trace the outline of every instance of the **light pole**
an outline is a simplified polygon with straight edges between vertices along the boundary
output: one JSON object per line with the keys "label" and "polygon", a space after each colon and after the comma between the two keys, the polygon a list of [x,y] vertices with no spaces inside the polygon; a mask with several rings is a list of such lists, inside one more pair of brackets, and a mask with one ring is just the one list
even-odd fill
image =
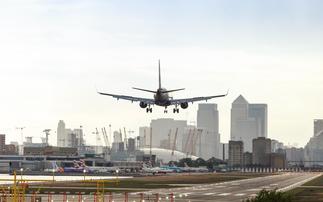
{"label": "light pole", "polygon": [[116,175],[117,175],[116,180],[117,182],[116,183],[118,186],[118,174],[119,170],[116,170]]}
{"label": "light pole", "polygon": [[83,170],[84,176],[84,187],[85,185],[85,176],[86,170],[85,169]]}
{"label": "light pole", "polygon": [[22,182],[23,170],[23,168],[20,169],[21,173],[21,184]]}
{"label": "light pole", "polygon": [[54,177],[55,169],[52,170],[53,174],[53,183],[54,181]]}

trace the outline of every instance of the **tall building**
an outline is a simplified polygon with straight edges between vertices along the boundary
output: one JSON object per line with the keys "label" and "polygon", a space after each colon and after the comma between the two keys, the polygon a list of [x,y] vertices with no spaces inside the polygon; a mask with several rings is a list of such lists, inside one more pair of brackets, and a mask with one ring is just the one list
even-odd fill
{"label": "tall building", "polygon": [[255,118],[259,120],[260,122],[260,127],[261,125],[259,137],[267,137],[267,116],[268,118],[267,111],[267,104],[249,104],[248,109],[248,117],[251,118]]}
{"label": "tall building", "polygon": [[65,132],[65,124],[63,120],[60,120],[58,124],[57,133],[57,146],[60,147],[66,147],[67,137],[66,133]]}
{"label": "tall building", "polygon": [[264,137],[258,137],[257,139],[253,139],[253,151],[252,160],[253,164],[258,164],[268,166],[266,165],[270,165],[271,144],[271,139],[267,139]]}
{"label": "tall building", "polygon": [[208,159],[212,157],[220,158],[221,159],[222,158],[220,150],[222,149],[220,146],[219,122],[219,113],[217,109],[217,104],[199,104],[198,106],[197,117],[197,128],[201,130],[199,132],[199,136],[197,142],[197,154],[198,156],[203,158],[204,159]]}
{"label": "tall building", "polygon": [[323,119],[314,119],[314,136],[317,136],[323,129]]}
{"label": "tall building", "polygon": [[139,147],[141,148],[145,148],[150,146],[150,129],[151,131],[150,127],[149,127],[143,126],[145,127],[140,127],[139,130],[140,142]]}
{"label": "tall building", "polygon": [[5,134],[0,134],[0,154],[3,155],[4,155],[6,150],[5,149],[5,136],[6,138]]}
{"label": "tall building", "polygon": [[228,165],[231,166],[242,166],[244,164],[243,151],[243,142],[241,141],[229,141],[229,152]]}
{"label": "tall building", "polygon": [[76,147],[80,150],[82,150],[82,146],[86,145],[85,144],[83,137],[83,130],[81,129],[83,128],[71,130],[73,129],[67,129],[63,120],[60,120],[58,124],[57,131],[57,146],[60,147]]}
{"label": "tall building", "polygon": [[267,137],[267,104],[251,104],[241,95],[234,100],[232,104],[231,115],[231,140],[236,140],[236,141],[240,140],[244,142],[244,152],[252,152],[252,139],[259,137]]}
{"label": "tall building", "polygon": [[249,104],[247,100],[241,95],[233,101],[231,111],[231,140],[240,140],[236,138],[236,120],[239,118],[247,118],[248,116],[248,108]]}
{"label": "tall building", "polygon": [[257,118],[236,118],[236,127],[235,140],[240,140],[244,142],[244,152],[252,152],[252,140],[260,136],[261,124],[259,119]]}

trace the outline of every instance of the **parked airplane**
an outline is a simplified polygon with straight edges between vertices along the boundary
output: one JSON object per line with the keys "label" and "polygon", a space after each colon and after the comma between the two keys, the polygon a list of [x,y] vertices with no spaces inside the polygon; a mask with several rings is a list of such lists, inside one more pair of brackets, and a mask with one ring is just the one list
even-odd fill
{"label": "parked airplane", "polygon": [[164,113],[167,113],[167,107],[174,104],[175,108],[173,110],[174,113],[179,113],[178,105],[179,107],[180,105],[182,109],[186,109],[188,106],[189,101],[190,102],[194,103],[193,102],[205,100],[206,101],[213,98],[222,97],[226,96],[228,93],[227,94],[211,96],[201,97],[197,97],[181,99],[173,99],[169,94],[169,93],[177,91],[184,90],[185,88],[170,90],[165,89],[167,88],[162,88],[161,83],[160,64],[160,60],[159,63],[159,86],[157,90],[156,91],[138,88],[133,87],[133,89],[154,93],[154,99],[135,97],[123,95],[119,95],[106,93],[98,92],[99,94],[104,95],[111,96],[115,98],[120,99],[128,100],[132,102],[140,102],[139,105],[142,108],[146,108],[146,113],[150,112],[151,114],[152,110],[151,105],[155,105],[165,107]]}
{"label": "parked airplane", "polygon": [[105,167],[91,166],[87,166],[83,160],[81,159],[80,158],[81,167],[84,168],[89,169],[95,172],[116,172],[118,170],[119,173],[121,173],[121,170],[117,167]]}
{"label": "parked airplane", "polygon": [[184,164],[184,165],[187,171],[188,170],[191,172],[206,172],[209,170],[205,168],[193,167],[193,168],[188,166],[185,161]]}
{"label": "parked airplane", "polygon": [[164,163],[162,162],[160,162],[160,168],[164,168],[176,171],[177,172],[182,172],[182,169],[178,167],[174,166],[174,163],[172,167],[166,167]]}
{"label": "parked airplane", "polygon": [[[83,173],[84,171],[83,169],[75,168],[76,167],[72,168],[68,168],[58,167],[56,162],[52,162],[52,164],[54,168],[54,170],[61,171],[59,172],[73,173],[71,172]],[[93,171],[89,169],[85,169],[86,172],[89,173],[94,173]],[[75,166],[75,163],[74,164]]]}
{"label": "parked airplane", "polygon": [[152,173],[154,176],[157,172],[157,174],[160,173],[166,174],[171,172],[173,171],[168,169],[156,167],[153,168],[148,165],[147,165],[143,163],[141,163],[142,170],[145,172]]}

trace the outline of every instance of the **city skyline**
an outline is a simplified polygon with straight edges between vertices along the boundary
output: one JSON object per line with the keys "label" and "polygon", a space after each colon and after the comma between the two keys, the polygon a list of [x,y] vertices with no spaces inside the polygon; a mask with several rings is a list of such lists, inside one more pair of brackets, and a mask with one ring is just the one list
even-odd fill
{"label": "city skyline", "polygon": [[172,118],[196,123],[198,103],[189,105],[186,110],[181,109],[179,114],[163,113],[163,108],[153,107],[153,114],[148,114],[139,107],[139,103],[131,103],[98,95],[95,89],[95,85],[100,91],[152,98],[151,94],[132,90],[133,87],[156,89],[158,60],[161,60],[162,85],[170,89],[185,87],[186,91],[174,92],[174,98],[181,98],[226,93],[229,88],[229,96],[207,102],[217,104],[219,113],[219,131],[222,143],[230,140],[230,111],[232,101],[241,94],[252,103],[266,103],[268,107],[268,120],[267,137],[281,141],[286,145],[296,143],[303,147],[313,135],[313,119],[322,119],[323,112],[321,87],[323,83],[321,77],[323,73],[321,56],[323,44],[322,35],[323,14],[321,10],[323,1],[272,1],[268,2],[212,1],[197,2],[193,1],[135,2],[131,1],[115,2],[98,1],[40,2],[39,1],[3,1],[0,8],[0,25],[4,28],[0,34],[0,65],[1,69],[0,82],[1,101],[0,134],[6,134],[6,141],[20,141],[21,130],[15,128],[23,127],[24,136],[44,136],[43,129],[52,129],[48,143],[56,142],[55,133],[59,120],[64,120],[67,128],[79,128],[82,124],[86,141],[95,145],[92,135],[96,128],[107,127],[111,124],[113,132],[125,127],[139,135],[139,127],[149,125],[150,120],[160,118]]}

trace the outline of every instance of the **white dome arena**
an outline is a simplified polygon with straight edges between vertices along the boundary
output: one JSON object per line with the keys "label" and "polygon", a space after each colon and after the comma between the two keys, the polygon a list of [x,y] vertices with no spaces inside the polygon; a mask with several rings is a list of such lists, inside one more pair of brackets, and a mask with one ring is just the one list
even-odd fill
{"label": "white dome arena", "polygon": [[[186,155],[185,153],[178,151],[175,150],[173,156],[172,154],[172,150],[169,150],[161,148],[152,148],[152,154],[155,155],[156,155],[156,160],[158,159],[162,159],[163,162],[167,163],[170,161],[175,161],[179,162],[181,159],[186,158],[191,158],[192,160],[196,160],[198,157],[194,155]],[[144,154],[150,154],[150,148],[142,148],[139,150],[144,152]]]}

